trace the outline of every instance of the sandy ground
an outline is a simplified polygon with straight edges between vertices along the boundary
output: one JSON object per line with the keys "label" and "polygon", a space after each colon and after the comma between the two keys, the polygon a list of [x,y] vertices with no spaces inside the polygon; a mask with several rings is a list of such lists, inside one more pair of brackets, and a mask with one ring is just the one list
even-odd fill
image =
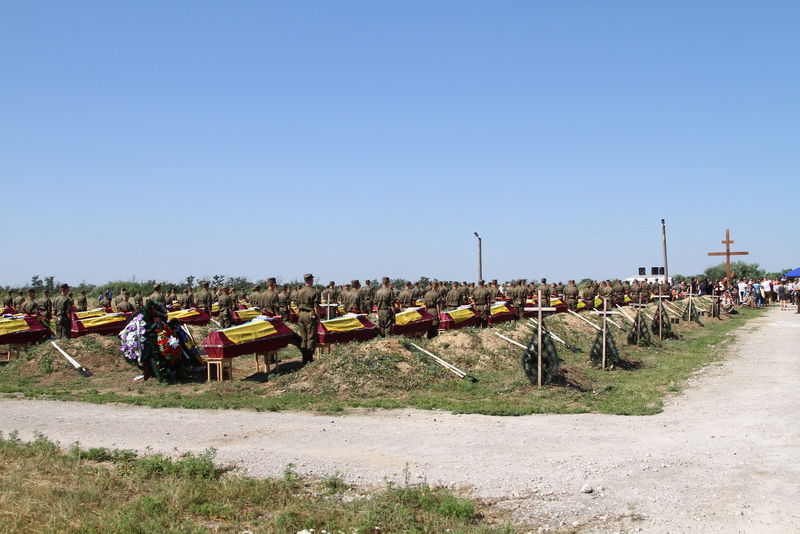
{"label": "sandy ground", "polygon": [[[800,368],[800,316],[775,309],[737,331],[726,361],[706,368],[690,381],[688,391],[670,400],[664,412],[656,416],[630,417],[593,414],[495,417],[412,410],[361,412],[335,417],[295,413],[267,413],[165,409],[39,401],[0,400],[0,431],[18,430],[25,440],[38,431],[66,446],[78,440],[83,447],[100,446],[170,453],[216,447],[219,462],[235,464],[252,476],[279,476],[290,462],[302,473],[321,475],[340,472],[347,481],[366,486],[407,479],[462,488],[511,512],[514,519],[535,524],[534,531],[701,533],[755,532],[776,533],[800,532],[800,397],[797,384]],[[584,484],[592,486],[592,493],[582,493]]]}

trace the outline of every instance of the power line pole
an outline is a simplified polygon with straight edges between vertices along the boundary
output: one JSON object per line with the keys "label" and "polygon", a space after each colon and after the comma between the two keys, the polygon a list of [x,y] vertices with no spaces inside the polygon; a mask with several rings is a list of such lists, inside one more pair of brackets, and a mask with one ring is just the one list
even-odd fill
{"label": "power line pole", "polygon": [[663,248],[664,264],[664,268],[665,282],[669,283],[669,276],[667,254],[666,230],[665,227],[665,219],[661,218],[662,230],[662,238]]}
{"label": "power line pole", "polygon": [[482,271],[482,240],[478,233],[474,232],[475,237],[478,239],[478,271],[479,273],[478,280],[483,280]]}

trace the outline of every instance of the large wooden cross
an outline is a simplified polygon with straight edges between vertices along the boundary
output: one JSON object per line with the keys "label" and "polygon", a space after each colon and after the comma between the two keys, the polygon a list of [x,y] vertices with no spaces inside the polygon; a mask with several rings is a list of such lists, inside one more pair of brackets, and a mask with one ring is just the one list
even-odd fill
{"label": "large wooden cross", "polygon": [[708,256],[726,256],[726,271],[728,280],[732,279],[731,278],[731,266],[730,257],[734,255],[748,255],[750,252],[730,252],[730,245],[734,243],[734,241],[730,239],[730,233],[729,229],[726,229],[726,239],[721,242],[722,244],[726,245],[726,252],[708,252]]}

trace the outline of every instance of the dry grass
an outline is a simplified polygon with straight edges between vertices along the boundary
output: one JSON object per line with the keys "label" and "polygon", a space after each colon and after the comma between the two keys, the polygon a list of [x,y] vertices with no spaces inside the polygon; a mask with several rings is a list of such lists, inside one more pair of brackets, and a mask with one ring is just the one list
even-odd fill
{"label": "dry grass", "polygon": [[[4,459],[0,477],[0,531],[19,533],[111,533],[136,534],[208,532],[223,533],[257,532],[262,533],[294,533],[304,529],[346,533],[372,533],[376,525],[384,532],[462,532],[466,534],[520,532],[524,529],[485,521],[479,505],[441,489],[420,485],[380,488],[365,492],[356,490],[334,476],[319,480],[301,478],[288,466],[283,478],[259,480],[242,477],[214,467],[211,454],[171,460],[160,456],[138,458],[131,453],[101,449],[82,451],[75,446],[67,455],[56,445],[41,437],[31,443],[23,443],[12,437],[0,440],[0,453]],[[507,516],[495,508],[490,515],[502,518]]]}

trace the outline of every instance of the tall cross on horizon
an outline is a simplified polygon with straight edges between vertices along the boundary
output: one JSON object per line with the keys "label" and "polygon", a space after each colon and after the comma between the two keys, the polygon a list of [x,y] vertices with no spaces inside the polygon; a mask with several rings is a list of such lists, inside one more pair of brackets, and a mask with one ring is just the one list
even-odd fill
{"label": "tall cross on horizon", "polygon": [[726,270],[728,281],[731,277],[731,266],[730,257],[734,255],[749,255],[749,252],[746,251],[742,252],[731,252],[730,245],[734,243],[734,241],[730,239],[730,230],[726,228],[726,239],[721,242],[721,243],[726,245],[726,252],[708,252],[708,256],[726,256]]}

